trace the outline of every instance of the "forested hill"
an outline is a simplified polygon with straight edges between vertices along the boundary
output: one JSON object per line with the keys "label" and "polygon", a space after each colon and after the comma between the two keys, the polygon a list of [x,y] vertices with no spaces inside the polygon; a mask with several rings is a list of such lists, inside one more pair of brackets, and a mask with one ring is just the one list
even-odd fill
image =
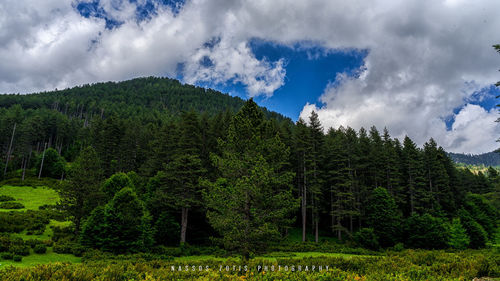
{"label": "forested hill", "polygon": [[496,152],[487,152],[489,153],[485,153],[477,155],[468,154],[454,153],[449,153],[449,155],[452,159],[453,161],[457,163],[461,163],[469,165],[473,165],[496,166],[500,166],[500,153]]}
{"label": "forested hill", "polygon": [[[193,110],[199,113],[207,113],[211,115],[227,110],[234,112],[238,111],[244,103],[243,99],[219,92],[214,90],[181,83],[177,80],[166,78],[149,77],[145,78],[138,78],[121,82],[114,82],[98,83],[61,90],[24,95],[14,94],[6,94],[0,95],[0,108],[7,108],[13,105],[19,105],[24,109],[39,109],[43,108],[54,109],[68,116],[75,116],[90,120],[94,115],[105,116],[115,114],[121,117],[141,116],[146,117],[163,113],[170,115],[177,115],[183,111]],[[275,112],[271,112],[263,108],[266,116],[282,120],[287,118]]]}

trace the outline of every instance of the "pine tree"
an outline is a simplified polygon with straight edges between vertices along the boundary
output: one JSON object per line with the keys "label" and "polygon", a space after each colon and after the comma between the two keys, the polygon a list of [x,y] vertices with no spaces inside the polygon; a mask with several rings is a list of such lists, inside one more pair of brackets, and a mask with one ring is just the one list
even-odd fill
{"label": "pine tree", "polygon": [[306,160],[310,153],[310,138],[309,131],[307,125],[303,119],[299,118],[294,133],[294,150],[296,162],[296,182],[298,187],[299,195],[301,199],[301,210],[302,232],[302,241],[305,242],[306,240],[307,216],[307,212],[308,208],[307,203],[307,197],[308,191],[307,186],[308,182],[307,178],[308,172],[308,167],[306,164]]}
{"label": "pine tree", "polygon": [[92,147],[86,147],[80,154],[80,155],[72,165],[68,175],[68,181],[63,184],[60,193],[61,199],[60,204],[66,212],[70,215],[75,226],[75,230],[78,234],[83,219],[88,216],[93,209],[102,201],[102,196],[99,189],[103,176],[101,164],[96,152]]}
{"label": "pine tree", "polygon": [[368,226],[373,228],[375,233],[379,239],[380,245],[384,247],[392,246],[399,240],[401,231],[401,218],[393,197],[389,194],[385,188],[379,187],[371,191],[367,207],[367,222]]}
{"label": "pine tree", "polygon": [[211,225],[222,235],[221,242],[227,249],[238,251],[247,260],[251,252],[264,249],[270,241],[276,241],[281,235],[281,230],[292,222],[290,215],[298,206],[298,202],[292,197],[291,188],[293,174],[281,169],[289,156],[289,151],[280,140],[278,135],[271,138],[263,138],[264,121],[262,112],[251,98],[234,117],[229,129],[227,141],[221,143],[222,156],[213,155],[213,159],[222,176],[214,182],[204,182],[209,189],[203,194],[208,209],[207,216]]}
{"label": "pine tree", "polygon": [[315,237],[315,242],[319,242],[319,225],[322,196],[321,188],[322,184],[321,179],[321,169],[320,164],[322,160],[324,149],[324,138],[323,129],[319,120],[319,118],[316,112],[312,111],[310,116],[308,125],[310,137],[310,152],[307,159],[308,167],[307,171],[309,180],[309,185],[311,209],[311,221],[313,225]]}
{"label": "pine tree", "polygon": [[450,232],[450,238],[448,244],[451,247],[455,249],[463,250],[467,248],[470,242],[470,238],[467,234],[466,230],[462,225],[459,218],[454,218],[450,227],[449,234]]}

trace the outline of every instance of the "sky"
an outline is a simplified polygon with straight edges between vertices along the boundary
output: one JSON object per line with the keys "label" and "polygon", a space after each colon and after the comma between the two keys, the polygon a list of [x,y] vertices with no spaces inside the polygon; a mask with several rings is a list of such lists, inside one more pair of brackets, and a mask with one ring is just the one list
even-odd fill
{"label": "sky", "polygon": [[296,121],[300,117],[307,121],[312,110],[316,111],[324,128],[347,126],[357,129],[374,125],[381,131],[386,126],[393,137],[402,138],[407,135],[420,145],[432,137],[448,151],[478,154],[499,148],[500,123],[493,122],[499,117],[495,98],[500,92],[493,84],[499,80],[500,56],[491,46],[500,43],[500,0],[467,1],[463,0],[375,0],[369,1],[345,0],[251,0],[42,0],[33,5],[32,0],[1,0],[0,7],[0,93],[29,93],[104,81],[118,81],[145,76],[161,76],[176,78],[186,83],[212,88],[245,98],[253,98],[261,105],[285,115]]}

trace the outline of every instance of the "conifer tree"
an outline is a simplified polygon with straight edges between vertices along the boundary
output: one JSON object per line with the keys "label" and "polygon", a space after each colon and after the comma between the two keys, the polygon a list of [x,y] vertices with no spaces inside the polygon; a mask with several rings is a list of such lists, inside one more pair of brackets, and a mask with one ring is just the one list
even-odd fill
{"label": "conifer tree", "polygon": [[289,156],[289,151],[280,140],[278,135],[271,138],[265,138],[263,134],[264,124],[263,114],[251,98],[234,117],[229,129],[227,141],[220,141],[222,156],[213,155],[214,162],[219,169],[222,176],[214,182],[204,182],[209,189],[203,194],[208,209],[207,216],[211,225],[222,235],[221,242],[227,249],[238,251],[245,259],[249,258],[251,252],[262,250],[271,241],[275,241],[280,238],[282,229],[292,222],[290,216],[298,206],[298,202],[292,197],[291,188],[293,173],[281,169]]}

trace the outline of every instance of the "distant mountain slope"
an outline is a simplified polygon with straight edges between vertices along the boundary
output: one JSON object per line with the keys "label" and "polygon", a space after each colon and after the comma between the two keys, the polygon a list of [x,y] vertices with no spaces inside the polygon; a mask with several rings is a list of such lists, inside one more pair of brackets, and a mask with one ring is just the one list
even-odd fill
{"label": "distant mountain slope", "polygon": [[[216,91],[182,83],[175,79],[151,77],[139,78],[121,82],[110,82],[79,86],[67,89],[25,95],[13,94],[0,94],[0,108],[7,108],[18,103],[23,109],[35,109],[46,108],[55,109],[68,116],[98,115],[114,113],[122,117],[130,117],[130,115],[147,115],[156,112],[167,112],[174,116],[184,110],[194,110],[201,113],[205,112],[212,114],[229,109],[234,112],[238,111],[244,103],[243,99]],[[280,114],[264,109],[265,114],[269,117],[280,119],[288,119]]]}
{"label": "distant mountain slope", "polygon": [[486,153],[477,155],[468,154],[452,153],[448,153],[452,160],[457,163],[461,163],[471,165],[497,166],[500,166],[500,153],[494,152],[490,152]]}

